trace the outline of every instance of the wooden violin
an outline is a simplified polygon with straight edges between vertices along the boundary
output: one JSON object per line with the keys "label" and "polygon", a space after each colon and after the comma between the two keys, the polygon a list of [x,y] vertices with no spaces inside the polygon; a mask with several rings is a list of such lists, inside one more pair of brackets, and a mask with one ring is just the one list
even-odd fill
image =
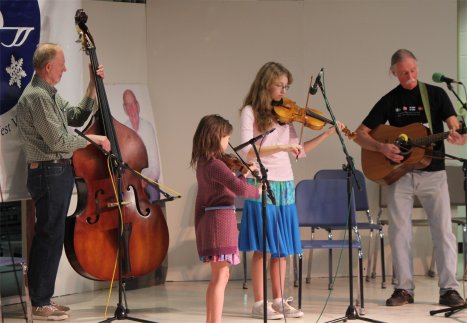
{"label": "wooden violin", "polygon": [[[308,128],[315,130],[320,130],[327,124],[334,125],[334,122],[324,117],[323,113],[319,110],[311,108],[298,106],[295,101],[284,97],[281,101],[277,102],[273,102],[273,107],[276,118],[279,123],[284,124],[288,124],[293,122],[297,122],[301,123]],[[356,137],[356,133],[350,131],[346,126],[342,131],[348,138],[352,140]]]}
{"label": "wooden violin", "polygon": [[[238,172],[244,175],[248,173],[249,171],[248,167],[242,162],[239,158],[232,154],[223,154],[220,158],[229,168],[231,170],[234,172]],[[252,164],[248,165],[251,166]]]}

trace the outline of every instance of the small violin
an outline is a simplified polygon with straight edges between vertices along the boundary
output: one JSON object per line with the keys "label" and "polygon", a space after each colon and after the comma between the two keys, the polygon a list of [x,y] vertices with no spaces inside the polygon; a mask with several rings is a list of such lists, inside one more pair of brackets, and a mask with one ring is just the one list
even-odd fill
{"label": "small violin", "polygon": [[[324,117],[322,112],[316,109],[306,107],[304,108],[297,105],[295,101],[284,97],[280,102],[273,102],[273,107],[278,123],[283,124],[288,124],[292,122],[300,122],[305,126],[311,129],[316,130],[321,130],[326,123],[334,125],[334,122]],[[350,131],[346,126],[342,131],[348,138],[352,140],[356,137],[356,133]]]}
{"label": "small violin", "polygon": [[[244,175],[248,173],[249,171],[248,167],[242,163],[243,162],[239,160],[239,158],[232,154],[223,154],[220,158],[229,168],[230,170],[234,172],[238,172]],[[251,166],[252,164],[248,165]]]}

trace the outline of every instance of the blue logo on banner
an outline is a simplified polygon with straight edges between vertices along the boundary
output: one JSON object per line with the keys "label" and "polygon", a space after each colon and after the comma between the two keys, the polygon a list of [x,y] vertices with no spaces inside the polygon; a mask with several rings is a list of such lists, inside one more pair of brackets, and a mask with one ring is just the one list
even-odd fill
{"label": "blue logo on banner", "polygon": [[38,0],[1,0],[0,5],[0,115],[10,110],[17,102],[24,89],[31,79],[34,71],[32,61],[34,50],[39,42],[40,34],[40,13]]}

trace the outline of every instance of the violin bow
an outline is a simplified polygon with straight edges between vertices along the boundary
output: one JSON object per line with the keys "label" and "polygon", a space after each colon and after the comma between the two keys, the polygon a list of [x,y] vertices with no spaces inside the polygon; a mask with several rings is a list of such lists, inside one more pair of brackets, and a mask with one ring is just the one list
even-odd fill
{"label": "violin bow", "polygon": [[[300,131],[299,141],[299,145],[302,145],[302,143],[304,128],[305,122],[302,122],[301,128]],[[308,102],[310,95],[308,92],[305,105],[305,108],[308,107]],[[311,76],[310,79],[310,83],[308,88],[310,88],[312,86],[312,82],[313,76]],[[299,154],[297,154],[295,161],[298,162],[298,158]],[[304,118],[306,118],[306,114],[305,113]]]}

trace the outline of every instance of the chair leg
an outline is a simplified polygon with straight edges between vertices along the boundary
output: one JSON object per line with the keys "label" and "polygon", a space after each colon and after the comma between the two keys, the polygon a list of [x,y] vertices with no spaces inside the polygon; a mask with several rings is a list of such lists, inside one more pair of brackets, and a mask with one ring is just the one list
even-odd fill
{"label": "chair leg", "polygon": [[243,253],[243,278],[244,276],[243,283],[243,289],[248,289],[247,282],[247,256],[245,250]]}
{"label": "chair leg", "polygon": [[363,258],[362,254],[363,254],[361,249],[358,249],[358,255],[359,261],[358,259],[359,265],[359,285],[360,305],[360,315],[365,315],[364,298],[364,294],[363,275]]}
{"label": "chair leg", "polygon": [[32,306],[30,298],[28,282],[28,278],[27,267],[26,263],[23,262],[21,265],[22,267],[23,278],[23,282],[25,293],[26,313],[26,317],[27,323],[32,323],[33,321],[32,310]]}
{"label": "chair leg", "polygon": [[3,323],[4,323],[2,311],[1,296],[0,294],[0,322]]}
{"label": "chair leg", "polygon": [[298,255],[299,259],[299,270],[298,277],[299,275],[298,282],[298,309],[301,310],[302,304],[302,260],[303,254],[300,254]]}
{"label": "chair leg", "polygon": [[[368,255],[367,261],[367,265],[366,280],[368,283],[371,279],[371,274],[372,256],[372,247],[373,235],[373,231],[371,228],[369,238],[367,255]],[[374,258],[374,263],[376,263],[376,258]]]}
{"label": "chair leg", "polygon": [[430,267],[427,273],[428,276],[431,277],[435,277],[435,275],[436,275],[434,270],[435,264],[435,258],[434,247],[433,249],[431,261]]}
{"label": "chair leg", "polygon": [[382,228],[379,233],[380,235],[380,242],[381,258],[382,276],[382,281],[381,288],[384,289],[386,288],[386,279],[385,264],[384,245],[384,234],[382,230]]}
{"label": "chair leg", "polygon": [[294,280],[294,287],[298,287],[298,282],[297,265],[298,267],[297,262],[297,255],[293,255],[292,258],[293,256],[293,264]]}
{"label": "chair leg", "polygon": [[382,238],[381,237],[381,231],[380,231],[375,235],[374,242],[373,258],[374,260],[372,266],[371,275],[371,279],[375,279],[376,277],[376,271],[378,255],[378,237]]}
{"label": "chair leg", "polygon": [[[311,269],[312,265],[313,249],[309,249],[308,252],[308,262],[307,273],[306,282],[308,285],[311,281]],[[313,241],[314,233],[313,228],[311,228],[311,238]]]}
{"label": "chair leg", "polygon": [[328,285],[328,289],[331,290],[333,289],[333,277],[332,268],[333,264],[332,257],[332,249],[329,249],[328,254],[328,263],[329,261],[328,269],[329,273],[328,274],[328,281],[329,279]]}
{"label": "chair leg", "polygon": [[467,281],[467,226],[465,225],[462,226],[463,236],[463,262],[464,266],[463,279],[465,281]]}
{"label": "chair leg", "polygon": [[313,249],[309,249],[308,252],[308,256],[307,271],[306,284],[310,284],[311,280],[311,273],[312,263],[313,253]]}

